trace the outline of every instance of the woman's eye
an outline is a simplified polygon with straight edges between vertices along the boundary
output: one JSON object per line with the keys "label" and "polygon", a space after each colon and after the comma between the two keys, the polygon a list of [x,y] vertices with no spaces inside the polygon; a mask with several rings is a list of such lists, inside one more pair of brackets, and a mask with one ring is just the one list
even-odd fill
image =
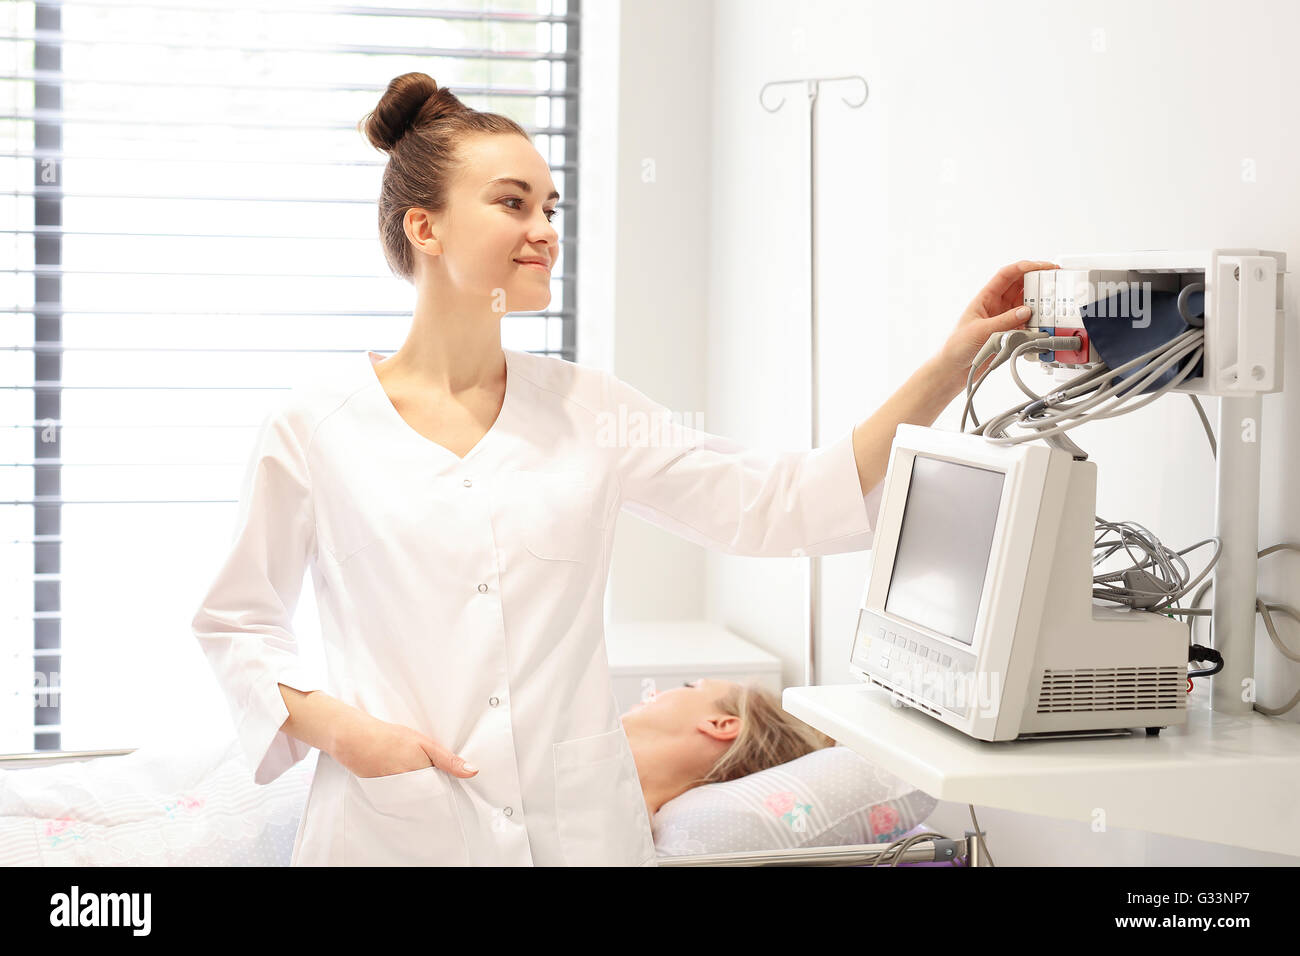
{"label": "woman's eye", "polygon": [[[553,221],[553,217],[559,212],[558,207],[557,209],[553,209],[546,212],[548,222]],[[518,197],[510,197],[502,201],[507,203],[512,202],[523,203],[522,199]],[[519,207],[509,207],[515,209]]]}

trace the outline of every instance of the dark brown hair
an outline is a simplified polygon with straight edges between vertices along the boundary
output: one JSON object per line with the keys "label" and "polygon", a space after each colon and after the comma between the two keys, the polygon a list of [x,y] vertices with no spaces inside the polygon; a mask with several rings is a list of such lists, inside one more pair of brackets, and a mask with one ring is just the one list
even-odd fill
{"label": "dark brown hair", "polygon": [[404,230],[406,210],[416,206],[438,214],[446,208],[449,185],[462,164],[457,148],[472,135],[508,133],[531,139],[525,129],[509,117],[466,107],[448,88],[442,88],[426,73],[410,72],[393,78],[376,107],[359,121],[357,127],[375,148],[390,154],[383,174],[378,206],[379,231],[385,257],[394,275],[414,283],[414,249]]}

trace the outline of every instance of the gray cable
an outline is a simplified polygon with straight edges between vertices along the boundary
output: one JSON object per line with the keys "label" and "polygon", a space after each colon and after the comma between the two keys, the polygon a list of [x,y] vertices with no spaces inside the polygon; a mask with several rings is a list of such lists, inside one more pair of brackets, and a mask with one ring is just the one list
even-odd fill
{"label": "gray cable", "polygon": [[923,831],[893,842],[878,854],[869,866],[874,867],[880,865],[882,860],[891,859],[890,866],[897,866],[901,858],[912,845],[935,838],[946,840],[951,839],[943,834],[930,831]]}
{"label": "gray cable", "polygon": [[[1119,403],[1129,400],[1129,396],[1140,393],[1145,385],[1150,383],[1163,372],[1164,368],[1156,367],[1137,380],[1119,381],[1099,387],[1089,384],[1083,387],[1076,381],[1048,396],[1038,396],[1037,401],[1049,400],[1055,406],[1081,392],[1091,393],[1089,397],[1072,405],[1062,407],[1060,413],[1045,417],[1052,421],[1068,417],[1075,413],[1086,411],[1099,403],[1117,395],[1122,389],[1127,394],[1119,398]],[[1030,402],[1017,409],[1005,412],[994,420],[984,430],[985,437],[999,434],[1014,418],[1023,422],[1028,421],[1021,413],[1035,402]],[[1039,419],[1029,426],[1040,430],[1021,436],[988,439],[1004,444],[1021,442],[1044,436],[1045,429],[1036,424]],[[1090,383],[1097,375],[1097,369],[1083,377]],[[1017,382],[1029,395],[1033,393],[1017,377]],[[1103,417],[1098,411],[1089,417]],[[1154,398],[1163,392],[1158,392],[1149,397]],[[1141,361],[1140,357],[1127,365]],[[1167,360],[1171,364],[1177,357]],[[1016,377],[1013,364],[1012,375]],[[1123,371],[1123,367],[1114,371]]]}
{"label": "gray cable", "polygon": [[[986,378],[1006,361],[1014,347],[1026,341],[1039,341],[1041,350],[1054,347],[1040,341],[1045,338],[1052,338],[1048,332],[1036,329],[1013,329],[992,334],[986,341],[971,363],[966,384],[966,401],[959,430],[964,432],[966,419],[969,415],[974,425],[980,427],[973,406],[973,396]],[[972,378],[976,369],[991,355],[995,358],[972,385]],[[1076,349],[1081,344],[1077,337],[1067,337],[1059,347],[1065,348],[1071,342]]]}
{"label": "gray cable", "polygon": [[[1173,339],[1113,369],[1102,364],[1075,377],[1063,388],[1051,393],[1051,407],[1058,407],[1065,399],[1091,392],[1091,399],[1061,409],[1055,414],[1044,409],[1042,417],[1027,419],[1023,414],[1028,407],[1047,398],[1028,388],[1018,374],[1015,359],[1026,352],[1044,350],[1048,344],[1040,338],[1020,343],[1007,358],[1011,361],[1011,374],[1019,387],[1031,400],[975,428],[974,432],[998,443],[1012,444],[1041,437],[1058,421],[1069,417],[1067,413],[1080,413],[1123,392],[1114,405],[1103,411],[1085,417],[1109,417],[1141,407],[1145,400],[1123,409],[1123,404],[1152,382],[1169,366],[1203,342],[1204,329],[1189,329]],[[1029,423],[1034,431],[1024,436],[1002,437],[1004,426],[1014,419]],[[967,410],[973,412],[973,393],[991,371],[1002,363],[1000,354],[972,387],[968,376]],[[1127,380],[1118,380],[1117,375],[1156,360],[1156,367],[1146,369]],[[976,362],[972,363],[971,374],[987,354],[995,336],[985,346]],[[1146,398],[1153,399],[1183,379],[1183,375]],[[1184,371],[1189,374],[1199,356],[1192,357]],[[1058,341],[1078,343],[1077,337],[1055,337]],[[1116,377],[1111,383],[1096,381],[1108,374]],[[1081,422],[1075,422],[1050,433],[1057,434]]]}
{"label": "gray cable", "polygon": [[1195,406],[1210,444],[1213,457],[1217,458],[1217,443],[1207,416],[1200,402],[1194,393],[1186,393]]}
{"label": "gray cable", "polygon": [[[1097,517],[1095,526],[1103,531],[1094,543],[1094,551],[1107,546],[1105,539],[1108,532],[1119,534],[1119,542],[1109,544],[1109,551],[1093,559],[1094,568],[1122,546],[1134,563],[1130,567],[1094,575],[1093,597],[1160,613],[1180,599],[1200,582],[1214,566],[1221,555],[1222,545],[1217,537],[1208,538],[1177,552],[1170,551],[1148,530],[1133,522],[1116,523]],[[1213,556],[1197,576],[1189,581],[1189,571],[1181,556],[1208,543],[1214,543],[1216,548]],[[1150,590],[1128,586],[1114,586],[1111,582],[1123,579],[1132,572],[1147,572],[1148,568],[1158,573],[1154,576],[1147,574],[1161,590]],[[1135,559],[1131,549],[1134,545],[1145,552],[1145,560]]]}
{"label": "gray cable", "polygon": [[[974,413],[973,398],[976,391],[994,370],[1012,358],[1026,351],[1038,351],[1056,347],[1061,349],[1072,347],[1077,349],[1082,343],[1078,336],[1050,337],[1045,341],[1040,338],[1030,342],[1032,349],[1014,348],[1014,352],[1005,346],[975,382],[971,384],[971,374],[968,372],[967,395],[960,429],[965,432],[965,421],[968,413],[975,427],[971,430],[971,434],[983,434],[986,426],[979,423]],[[1014,409],[1018,413],[1042,397],[1028,389],[1018,375],[1013,361],[1011,371],[1014,379],[1032,399]],[[1104,365],[1080,377],[1073,381],[1095,376],[1106,370]],[[979,365],[983,358],[978,357],[972,364],[971,373]],[[996,333],[985,347],[998,337]],[[982,350],[980,355],[986,357],[986,353]],[[1020,333],[1024,330],[1012,330]]]}
{"label": "gray cable", "polygon": [[[1142,394],[1145,386],[1151,384],[1170,366],[1199,344],[1198,336],[1189,336],[1185,339],[1175,340],[1176,345],[1153,366],[1127,380],[1117,380],[1093,392],[1088,398],[1046,416],[1049,421],[1064,420],[1076,416],[1069,414],[1085,411],[1105,401],[1115,397],[1118,406],[1134,395]],[[1140,407],[1167,391],[1181,379],[1163,385],[1160,390],[1145,397],[1142,402],[1135,404],[1132,408]],[[1088,418],[1114,417],[1119,411],[1093,412]],[[1188,362],[1187,373],[1196,362]]]}
{"label": "gray cable", "polygon": [[[1062,433],[1088,421],[1126,414],[1144,406],[1178,385],[1189,375],[1203,352],[1203,331],[1198,329],[1187,332],[1175,339],[1176,346],[1168,351],[1165,357],[1136,381],[1131,379],[1117,382],[1099,390],[1089,398],[1057,413],[1044,409],[1042,417],[1028,418],[1022,413],[1028,406],[1004,413],[987,423],[982,433],[987,440],[997,444],[1010,445]],[[1168,368],[1189,353],[1190,358],[1181,372],[1154,392],[1130,404],[1132,397],[1139,394]],[[1034,430],[1024,435],[1007,436],[1004,428],[1014,420]],[[1115,404],[1091,411],[1102,402],[1113,399]],[[1023,348],[1033,348],[1035,343],[1027,343]],[[1058,420],[1066,423],[1047,427]],[[1054,393],[1050,398],[1054,399],[1062,393]]]}
{"label": "gray cable", "polygon": [[1186,301],[1190,294],[1199,291],[1203,292],[1205,287],[1203,282],[1192,283],[1180,290],[1177,299],[1176,304],[1179,315],[1190,327],[1204,327],[1204,315],[1192,317],[1188,315]]}
{"label": "gray cable", "polygon": [[[1282,641],[1271,613],[1276,610],[1288,615],[1300,623],[1300,611],[1286,604],[1269,604],[1257,597],[1256,611],[1263,616],[1267,632],[1275,648],[1285,657],[1300,663],[1300,654],[1290,650]],[[1276,708],[1268,708],[1254,701],[1252,709],[1268,716],[1280,716],[1295,708],[1300,702],[1300,689],[1286,704]],[[1206,581],[1192,598],[1192,608],[1179,610],[1184,613],[1193,614],[1209,613],[1211,609],[1200,609],[1199,605],[1203,596],[1213,585],[1213,581]],[[1300,552],[1300,545],[1283,542],[1257,552],[1258,559],[1283,550]],[[1195,616],[1188,619],[1189,645],[1195,642],[1194,626]],[[1212,623],[1207,640],[1208,646],[1213,646]]]}

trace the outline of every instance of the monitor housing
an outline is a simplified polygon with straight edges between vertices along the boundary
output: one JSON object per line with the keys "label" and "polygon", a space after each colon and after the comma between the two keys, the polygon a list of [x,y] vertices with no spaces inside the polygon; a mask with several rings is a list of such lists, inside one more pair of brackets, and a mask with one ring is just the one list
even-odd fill
{"label": "monitor housing", "polygon": [[1186,721],[1188,633],[1184,623],[1164,614],[1127,608],[1092,597],[1097,465],[1036,441],[1000,446],[979,436],[902,423],[895,434],[877,522],[871,566],[852,646],[850,669],[856,678],[887,688],[898,701],[918,709],[979,740],[1002,741],[1024,737],[1144,727],[1150,732]]}

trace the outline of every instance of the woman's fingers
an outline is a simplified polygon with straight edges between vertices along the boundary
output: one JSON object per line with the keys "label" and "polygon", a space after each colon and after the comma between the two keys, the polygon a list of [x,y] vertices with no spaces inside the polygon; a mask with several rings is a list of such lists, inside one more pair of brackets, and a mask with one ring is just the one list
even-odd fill
{"label": "woman's fingers", "polygon": [[468,764],[464,759],[431,739],[426,737],[423,744],[426,754],[432,760],[433,765],[446,772],[462,777],[472,777],[478,770]]}
{"label": "woman's fingers", "polygon": [[1027,272],[1060,268],[1057,264],[1039,260],[1022,260],[1002,267],[987,284],[976,300],[990,313],[1002,312],[1023,301],[1023,286],[1024,276]]}
{"label": "woman's fingers", "polygon": [[991,295],[994,301],[1001,302],[1018,282],[1023,289],[1023,277],[1026,272],[1059,268],[1056,264],[1050,262],[1038,260],[1021,260],[1002,267],[989,282],[983,291],[985,295]]}

